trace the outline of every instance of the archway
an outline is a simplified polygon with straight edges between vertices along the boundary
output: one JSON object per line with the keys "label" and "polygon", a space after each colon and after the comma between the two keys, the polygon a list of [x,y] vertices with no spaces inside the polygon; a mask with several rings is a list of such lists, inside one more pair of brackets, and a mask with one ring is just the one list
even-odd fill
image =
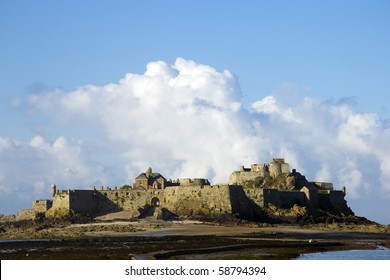
{"label": "archway", "polygon": [[154,196],[151,200],[150,206],[154,207],[158,207],[160,206],[160,202],[159,198],[155,197]]}

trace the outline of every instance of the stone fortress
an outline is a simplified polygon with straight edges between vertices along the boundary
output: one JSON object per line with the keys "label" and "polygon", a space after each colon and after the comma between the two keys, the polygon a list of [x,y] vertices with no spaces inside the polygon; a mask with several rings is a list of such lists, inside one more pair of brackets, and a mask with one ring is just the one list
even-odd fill
{"label": "stone fortress", "polygon": [[290,172],[289,165],[281,158],[273,158],[269,164],[252,164],[250,169],[241,165],[241,169],[232,173],[227,184],[211,185],[207,179],[201,178],[169,180],[159,173],[154,173],[150,167],[143,173],[136,177],[132,186],[125,185],[120,188],[105,188],[86,190],[58,190],[54,183],[51,187],[52,200],[34,200],[31,208],[18,211],[18,219],[32,219],[43,215],[49,217],[65,215],[71,213],[77,213],[96,217],[109,214],[122,213],[122,218],[141,218],[147,215],[152,215],[156,218],[164,218],[168,214],[180,217],[204,217],[213,218],[236,217],[249,220],[262,221],[272,218],[284,220],[298,217],[314,211],[320,211],[340,216],[354,215],[345,200],[345,187],[340,190],[334,190],[332,183],[322,182],[310,182],[294,169]]}

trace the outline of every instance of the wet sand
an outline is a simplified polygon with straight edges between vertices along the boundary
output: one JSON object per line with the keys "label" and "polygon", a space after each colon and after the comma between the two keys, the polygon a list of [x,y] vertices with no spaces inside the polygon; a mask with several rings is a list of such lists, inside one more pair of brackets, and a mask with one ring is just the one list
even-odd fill
{"label": "wet sand", "polygon": [[[338,250],[390,248],[390,238],[388,227],[361,225],[343,225],[335,224],[329,225],[301,226],[280,225],[276,226],[264,224],[231,224],[205,223],[193,221],[168,222],[162,221],[140,220],[134,222],[122,221],[97,223],[62,225],[50,227],[37,227],[31,230],[24,229],[19,232],[11,230],[2,234],[1,239],[8,239],[8,242],[0,242],[0,259],[119,259],[226,259],[293,259],[304,253]],[[20,239],[15,242],[11,239]]]}

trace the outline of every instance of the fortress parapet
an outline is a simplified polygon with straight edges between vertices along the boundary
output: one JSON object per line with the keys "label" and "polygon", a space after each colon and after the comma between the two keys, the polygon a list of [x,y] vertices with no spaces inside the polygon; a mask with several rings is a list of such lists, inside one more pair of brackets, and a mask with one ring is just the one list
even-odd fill
{"label": "fortress parapet", "polygon": [[241,166],[239,171],[234,171],[231,175],[229,179],[229,185],[241,185],[245,182],[255,179],[259,177],[269,177],[267,176],[276,177],[282,174],[286,174],[290,173],[290,168],[288,163],[286,163],[284,158],[273,158],[269,164],[252,164],[250,169],[243,166]]}
{"label": "fortress parapet", "polygon": [[328,190],[333,190],[334,188],[333,189],[333,184],[329,182],[312,182],[319,188],[317,189]]}
{"label": "fortress parapet", "polygon": [[167,184],[168,187],[177,186],[185,187],[192,186],[206,186],[210,185],[210,183],[208,179],[202,178],[181,178],[179,179],[173,180],[169,180]]}

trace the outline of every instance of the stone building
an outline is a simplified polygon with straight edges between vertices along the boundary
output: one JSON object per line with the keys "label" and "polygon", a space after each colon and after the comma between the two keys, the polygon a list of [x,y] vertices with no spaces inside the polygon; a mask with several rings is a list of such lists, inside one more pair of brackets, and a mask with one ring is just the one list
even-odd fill
{"label": "stone building", "polygon": [[133,188],[156,189],[163,189],[165,188],[167,184],[167,180],[159,173],[153,173],[151,167],[149,167],[146,171],[145,173],[141,173],[140,175],[136,177],[133,186]]}
{"label": "stone building", "polygon": [[299,206],[314,210],[319,209],[345,215],[353,215],[345,200],[345,187],[341,190],[334,190],[332,183],[322,182],[310,182],[294,169],[290,172],[288,164],[281,158],[275,158],[268,164],[252,164],[250,168],[242,167],[231,174],[228,184],[213,185],[205,178],[185,178],[174,180],[167,180],[159,173],[154,173],[150,167],[146,171],[135,178],[132,188],[106,188],[86,190],[58,190],[55,185],[51,185],[52,200],[37,200],[33,202],[33,208],[22,210],[18,214],[19,219],[34,218],[37,213],[44,213],[48,216],[72,212],[86,214],[94,217],[104,214],[126,211],[128,218],[135,217],[141,217],[150,210],[156,208],[165,209],[179,216],[195,216],[222,217],[232,215],[246,219],[261,220],[265,210],[271,206],[283,209]]}
{"label": "stone building", "polygon": [[52,205],[53,201],[45,199],[46,200],[34,200],[32,203],[32,208],[19,210],[17,214],[18,219],[22,220],[31,219],[37,218],[39,214],[43,214],[52,207]]}

